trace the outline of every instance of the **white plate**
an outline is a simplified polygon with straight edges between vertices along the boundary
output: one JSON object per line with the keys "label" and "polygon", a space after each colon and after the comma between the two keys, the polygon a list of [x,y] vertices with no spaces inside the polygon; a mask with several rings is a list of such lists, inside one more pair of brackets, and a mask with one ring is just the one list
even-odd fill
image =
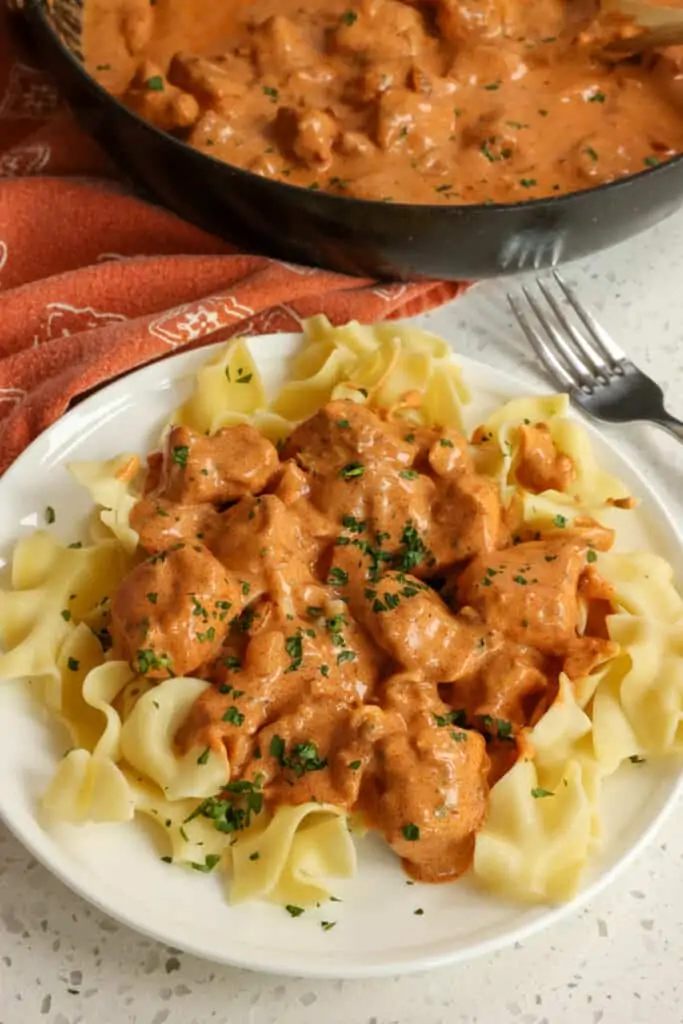
{"label": "white plate", "polygon": [[[343,902],[329,903],[292,920],[282,908],[258,904],[229,907],[218,876],[206,876],[162,863],[155,835],[142,824],[62,826],[52,834],[43,830],[36,817],[36,803],[67,743],[46,713],[32,705],[22,684],[0,685],[0,813],[9,827],[36,858],[77,893],[122,922],[161,941],[205,958],[250,968],[293,975],[341,978],[393,974],[464,960],[519,940],[558,919],[603,888],[650,839],[679,790],[680,773],[672,763],[627,764],[606,783],[604,799],[605,843],[588,868],[582,892],[574,903],[557,908],[517,906],[479,892],[468,880],[442,886],[408,885],[397,858],[375,835],[359,841],[359,873],[353,881],[335,887]],[[181,354],[132,374],[81,403],[36,440],[0,481],[0,566],[5,563],[17,538],[43,525],[46,505],[56,509],[55,532],[66,541],[77,539],[89,504],[64,467],[67,460],[105,458],[127,449],[144,453],[155,444],[161,423],[190,390],[189,376],[211,353],[212,348]],[[632,542],[659,552],[673,563],[680,581],[683,549],[672,522],[644,478],[590,427],[603,467],[621,477],[645,506]],[[475,399],[465,414],[470,428],[499,402],[533,390],[480,363],[459,357]],[[278,335],[249,340],[268,389],[276,387],[286,375],[288,361],[298,344],[298,335]],[[336,928],[323,932],[321,920],[336,920]]]}

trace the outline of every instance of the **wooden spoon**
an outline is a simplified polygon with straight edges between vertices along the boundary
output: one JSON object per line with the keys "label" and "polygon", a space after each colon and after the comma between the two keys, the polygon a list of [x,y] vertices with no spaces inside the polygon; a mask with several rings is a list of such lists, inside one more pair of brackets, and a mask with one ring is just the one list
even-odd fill
{"label": "wooden spoon", "polygon": [[[601,13],[607,16],[603,24],[606,31],[602,40],[597,36],[595,41],[604,56],[612,60],[622,60],[637,54],[662,47],[683,44],[683,7],[644,0],[601,0]],[[610,21],[613,31],[609,31]]]}

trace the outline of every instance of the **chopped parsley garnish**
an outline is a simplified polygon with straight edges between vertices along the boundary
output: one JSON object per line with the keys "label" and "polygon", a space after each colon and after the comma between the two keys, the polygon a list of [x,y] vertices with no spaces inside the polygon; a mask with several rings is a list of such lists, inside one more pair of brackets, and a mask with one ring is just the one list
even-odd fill
{"label": "chopped parsley garnish", "polygon": [[251,822],[251,815],[260,813],[263,806],[263,795],[261,789],[263,775],[259,774],[252,780],[240,780],[229,783],[224,787],[225,796],[210,797],[199,804],[185,820],[185,824],[200,815],[212,821],[216,829],[225,835],[247,828]]}
{"label": "chopped parsley garnish", "polygon": [[629,756],[629,761],[634,764],[642,764],[646,763],[646,759],[635,754]]}
{"label": "chopped parsley garnish", "polygon": [[80,663],[79,660],[69,656],[67,663],[69,670],[74,671],[78,671]]}
{"label": "chopped parsley garnish", "polygon": [[587,146],[583,150],[589,157],[593,162],[597,162],[599,158],[597,153],[593,147]]}
{"label": "chopped parsley garnish", "polygon": [[417,471],[413,470],[401,470],[398,474],[400,478],[408,480],[412,480],[417,479],[419,475]]}
{"label": "chopped parsley garnish", "polygon": [[348,576],[347,572],[338,567],[333,566],[328,573],[327,581],[329,585],[344,586],[348,583]]}
{"label": "chopped parsley garnish", "polygon": [[457,710],[452,710],[443,715],[434,714],[434,719],[437,726],[444,727],[454,725],[461,727],[467,726],[467,715],[464,709]]}
{"label": "chopped parsley garnish", "polygon": [[233,705],[226,710],[222,717],[222,720],[239,727],[244,723],[245,715],[241,712]]}
{"label": "chopped parsley garnish", "polygon": [[216,632],[214,627],[210,626],[205,632],[197,632],[196,637],[200,642],[213,641],[215,638]]}
{"label": "chopped parsley garnish", "polygon": [[323,675],[323,677],[328,678],[329,676],[329,666],[326,664],[321,664],[320,669],[321,675]]}
{"label": "chopped parsley garnish", "polygon": [[319,757],[317,746],[313,741],[302,742],[293,745],[288,756],[285,756],[286,746],[285,742],[279,735],[271,738],[270,749],[271,756],[275,756],[281,767],[291,770],[299,778],[308,772],[322,770],[327,766],[327,759]]}
{"label": "chopped parsley garnish", "polygon": [[[240,658],[234,655],[226,655],[222,660],[225,667],[234,671],[238,671],[241,667],[241,662]],[[224,691],[222,685],[220,690],[227,693],[231,688],[229,685]]]}
{"label": "chopped parsley garnish", "polygon": [[654,167],[659,166],[661,162],[660,159],[654,156],[649,156],[644,159],[644,164],[649,167]]}
{"label": "chopped parsley garnish", "polygon": [[553,522],[554,525],[559,528],[566,528],[568,520],[565,516],[559,514],[554,517]]}
{"label": "chopped parsley garnish", "polygon": [[596,91],[588,97],[588,102],[595,103],[605,103],[606,97],[604,93],[600,91]]}
{"label": "chopped parsley garnish", "polygon": [[69,544],[68,547],[70,549],[80,549],[84,546],[83,545],[81,541],[77,541]]}
{"label": "chopped parsley garnish", "polygon": [[246,384],[250,383],[253,377],[253,373],[244,373],[240,370],[238,370],[238,376],[236,380],[236,384]]}
{"label": "chopped parsley garnish", "polygon": [[590,548],[587,553],[586,557],[588,563],[594,563],[597,559],[597,554],[594,549]]}
{"label": "chopped parsley garnish", "polygon": [[349,26],[353,25],[356,21],[359,15],[354,11],[350,9],[343,13],[340,19],[343,25]]}
{"label": "chopped parsley garnish", "polygon": [[250,862],[251,861],[255,861],[259,860],[260,856],[260,855],[259,851],[254,851],[249,857]]}
{"label": "chopped parsley garnish", "polygon": [[350,762],[347,766],[350,770],[357,771],[361,766],[361,760],[357,760]]}
{"label": "chopped parsley garnish", "polygon": [[164,84],[162,76],[156,75],[151,77],[146,81],[146,85],[149,90],[157,92],[164,91]]}
{"label": "chopped parsley garnish", "polygon": [[351,515],[344,515],[342,518],[342,524],[346,530],[352,533],[359,534],[363,532],[366,528],[366,522],[358,519]]}
{"label": "chopped parsley garnish", "polygon": [[337,656],[337,665],[340,665],[348,661],[354,661],[356,658],[356,654],[352,651],[346,650],[341,652]]}
{"label": "chopped parsley garnish", "polygon": [[289,904],[285,906],[285,909],[291,917],[298,917],[304,913],[304,908],[294,905]]}
{"label": "chopped parsley garnish", "polygon": [[70,621],[72,617],[71,612],[69,609],[64,609],[60,612],[61,616],[66,622]]}
{"label": "chopped parsley garnish", "polygon": [[403,529],[401,536],[401,540],[404,550],[399,557],[397,568],[403,572],[410,572],[418,565],[427,559],[432,557],[421,538],[417,530],[409,519]]}
{"label": "chopped parsley garnish", "polygon": [[137,651],[136,658],[136,663],[137,669],[141,675],[145,675],[151,670],[156,670],[167,669],[171,674],[171,658],[166,654],[158,654],[152,649],[142,649]]}
{"label": "chopped parsley garnish", "polygon": [[357,461],[346,464],[339,472],[339,477],[343,479],[348,480],[362,477],[365,470],[363,463]]}
{"label": "chopped parsley garnish", "polygon": [[149,602],[154,605],[157,603],[158,598],[158,594],[155,592],[146,593],[146,597]]}
{"label": "chopped parsley garnish", "polygon": [[413,823],[406,823],[401,830],[403,837],[408,841],[417,841],[420,837],[420,830],[418,826]]}
{"label": "chopped parsley garnish", "polygon": [[439,446],[446,448],[452,448],[454,447],[453,443],[450,439],[446,438],[441,438],[439,441]]}
{"label": "chopped parsley garnish", "polygon": [[537,186],[537,180],[530,178],[520,178],[520,185],[525,188],[531,188]]}
{"label": "chopped parsley garnish", "polygon": [[467,733],[462,731],[451,731],[449,734],[452,739],[456,742],[465,742],[467,739]]}
{"label": "chopped parsley garnish", "polygon": [[336,924],[336,922],[325,921],[321,921],[321,926],[322,930],[327,931],[331,930]]}
{"label": "chopped parsley garnish", "polygon": [[554,796],[554,793],[541,787],[536,787],[531,790],[531,794],[534,799],[550,797]]}
{"label": "chopped parsley garnish", "polygon": [[264,94],[270,98],[272,102],[277,102],[279,95],[277,88],[266,86],[264,86],[262,90]]}
{"label": "chopped parsley garnish", "polygon": [[172,447],[171,456],[171,461],[184,469],[186,468],[189,454],[189,447],[185,445]]}
{"label": "chopped parsley garnish", "polygon": [[210,748],[206,747],[202,753],[197,759],[197,764],[202,765],[207,764],[210,752]]}
{"label": "chopped parsley garnish", "polygon": [[301,635],[298,634],[285,639],[285,648],[286,652],[292,660],[286,671],[291,672],[296,671],[301,668],[303,657],[303,641]]}
{"label": "chopped parsley garnish", "polygon": [[251,584],[246,581],[240,581],[242,595],[246,597],[249,595],[251,588]]}
{"label": "chopped parsley garnish", "polygon": [[190,862],[192,868],[198,871],[206,873],[211,872],[221,860],[221,854],[207,854],[203,863],[195,862]]}
{"label": "chopped parsley garnish", "polygon": [[528,584],[528,580],[521,575],[516,575],[513,577],[513,581],[518,584],[523,586]]}
{"label": "chopped parsley garnish", "polygon": [[336,420],[336,424],[339,428],[344,429],[350,428],[350,421],[344,418],[337,421]]}
{"label": "chopped parsley garnish", "polygon": [[269,747],[269,754],[281,762],[286,748],[285,741],[278,735],[274,735],[271,739]]}
{"label": "chopped parsley garnish", "polygon": [[47,506],[45,510],[45,520],[47,524],[53,524],[56,519],[55,509],[51,506]]}

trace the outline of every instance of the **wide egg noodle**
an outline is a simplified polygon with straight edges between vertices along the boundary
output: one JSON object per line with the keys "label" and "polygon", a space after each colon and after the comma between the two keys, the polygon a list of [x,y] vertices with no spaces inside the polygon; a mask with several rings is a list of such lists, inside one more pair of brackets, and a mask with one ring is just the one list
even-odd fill
{"label": "wide egg noodle", "polygon": [[565,526],[572,526],[577,518],[594,520],[606,528],[615,530],[617,542],[620,532],[633,514],[633,509],[626,509],[600,501],[593,503],[579,502],[572,495],[550,489],[538,494],[527,491],[521,491],[521,507],[523,520],[526,526],[539,531]]}
{"label": "wide egg noodle", "polygon": [[129,561],[115,540],[83,548],[69,548],[47,539],[39,532],[19,542],[13,558],[12,576],[13,590],[0,590],[0,638],[5,651],[0,657],[0,679],[50,677],[56,681],[61,677],[56,662],[59,649],[69,631],[109,595],[124,576]]}
{"label": "wide egg noodle", "polygon": [[636,616],[667,622],[683,618],[683,599],[675,588],[673,566],[663,558],[651,552],[599,553],[596,564],[601,577],[614,587],[614,599],[618,610]]}
{"label": "wide egg noodle", "polygon": [[191,797],[206,798],[220,790],[230,780],[230,768],[223,744],[217,749],[196,745],[181,756],[174,743],[174,736],[196,700],[211,684],[195,678],[175,677],[161,682],[139,697],[121,731],[121,747],[124,758],[136,771],[156,784],[170,802]]}
{"label": "wide egg noodle", "polygon": [[221,427],[221,418],[227,410],[250,417],[256,411],[265,407],[266,401],[261,376],[245,341],[239,338],[233,340],[222,350],[201,367],[197,373],[195,387],[191,396],[172,416],[171,423],[187,426],[200,433],[213,434]]}
{"label": "wide egg noodle", "polygon": [[295,424],[278,414],[266,409],[267,410],[257,410],[249,415],[227,409],[216,417],[216,429],[244,424],[249,424],[263,436],[275,444],[283,442],[293,430]]}
{"label": "wide egg noodle", "polygon": [[88,673],[82,685],[82,702],[97,713],[98,725],[90,719],[76,717],[72,725],[81,731],[81,739],[88,747],[80,746],[68,752],[60,762],[42,800],[42,808],[48,817],[76,823],[87,821],[125,821],[133,819],[134,802],[126,779],[117,763],[120,758],[121,721],[112,704],[122,688],[130,681],[132,673],[128,663],[112,661],[98,666]]}
{"label": "wide egg noodle", "polygon": [[230,848],[232,853],[232,883],[230,889],[230,900],[234,903],[255,899],[264,899],[284,905],[309,906],[330,897],[328,878],[351,878],[356,871],[356,852],[349,833],[345,811],[335,806],[310,802],[296,806],[279,806],[265,828],[255,828],[240,836]]}
{"label": "wide egg noodle", "polygon": [[130,527],[130,514],[141,493],[135,483],[140,470],[140,459],[136,454],[124,453],[108,460],[96,461],[73,461],[67,467],[74,478],[86,489],[97,506],[95,524],[100,524],[105,530],[95,529],[94,540],[106,539],[113,534],[120,542],[125,551],[132,553],[137,549],[138,533]]}
{"label": "wide egg noodle", "polygon": [[83,684],[90,671],[103,663],[103,652],[99,641],[88,625],[82,622],[68,632],[60,648],[56,661],[58,673],[56,678],[48,677],[43,690],[42,697],[47,707],[62,720],[70,732],[73,745],[82,746],[92,750],[99,736],[101,722],[100,713],[83,699]]}
{"label": "wide egg noodle", "polygon": [[[683,752],[683,619],[668,622],[632,615],[615,615],[608,618],[608,633],[628,656],[624,674],[618,683],[612,680],[612,687],[616,686],[620,708],[637,741],[637,746],[625,756],[636,754],[659,756]],[[605,728],[614,729],[614,724],[605,715],[602,705],[603,694],[599,686],[594,699],[594,726],[596,747],[613,742]]]}
{"label": "wide egg noodle", "polygon": [[222,856],[228,842],[228,837],[216,829],[212,819],[196,814],[197,799],[168,800],[160,788],[124,766],[123,770],[131,793],[136,814],[141,814],[160,829],[172,862],[190,865],[206,865],[206,856]]}
{"label": "wide egg noodle", "polygon": [[576,760],[566,763],[562,785],[550,796],[532,798],[532,792],[542,787],[535,764],[531,761],[521,760],[493,788],[490,794],[488,820],[475,842],[474,873],[485,887],[505,896],[526,901],[563,901],[572,897],[576,891],[591,844],[593,810],[583,783],[581,765]]}
{"label": "wide egg noodle", "polygon": [[580,502],[582,506],[605,503],[608,499],[624,498],[629,494],[623,483],[601,469],[594,454],[589,435],[582,425],[567,416],[569,397],[564,394],[514,399],[497,409],[478,430],[479,444],[478,463],[480,470],[500,480],[503,497],[509,497],[510,488],[523,490],[516,476],[516,468],[519,461],[519,427],[526,424],[544,423],[548,426],[553,443],[558,451],[571,457],[575,468],[575,477],[567,487],[566,494]]}
{"label": "wide egg noodle", "polygon": [[462,426],[461,408],[469,399],[469,392],[452,357],[452,351],[443,340],[430,333],[408,325],[385,323],[365,327],[352,322],[341,327],[332,327],[324,316],[318,316],[304,323],[304,347],[294,363],[292,380],[283,387],[273,404],[274,410],[294,421],[307,418],[328,401],[346,399],[402,413],[403,409],[412,422],[434,425]]}
{"label": "wide egg noodle", "polygon": [[578,887],[583,867],[597,836],[597,810],[600,792],[600,771],[593,758],[590,743],[591,720],[576,704],[571,682],[562,675],[557,700],[526,738],[530,750],[492,787],[487,820],[476,838],[473,867],[475,875],[486,887],[513,898],[535,901],[555,901],[570,899]]}

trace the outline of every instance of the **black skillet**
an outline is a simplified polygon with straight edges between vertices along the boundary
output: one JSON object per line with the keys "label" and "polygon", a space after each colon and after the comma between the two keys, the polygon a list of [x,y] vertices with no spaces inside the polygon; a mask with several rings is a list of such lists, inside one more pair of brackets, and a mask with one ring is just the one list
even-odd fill
{"label": "black skillet", "polygon": [[509,205],[435,206],[373,202],[302,189],[223,164],[144,122],[100,87],[84,70],[80,47],[82,0],[24,0],[23,14],[46,66],[54,73],[84,128],[95,137],[133,183],[148,197],[161,202],[189,221],[250,249],[292,261],[318,265],[351,274],[403,279],[476,279],[514,272],[526,268],[543,268],[595,252],[625,239],[661,221],[683,204],[683,156],[619,181],[572,194]]}

